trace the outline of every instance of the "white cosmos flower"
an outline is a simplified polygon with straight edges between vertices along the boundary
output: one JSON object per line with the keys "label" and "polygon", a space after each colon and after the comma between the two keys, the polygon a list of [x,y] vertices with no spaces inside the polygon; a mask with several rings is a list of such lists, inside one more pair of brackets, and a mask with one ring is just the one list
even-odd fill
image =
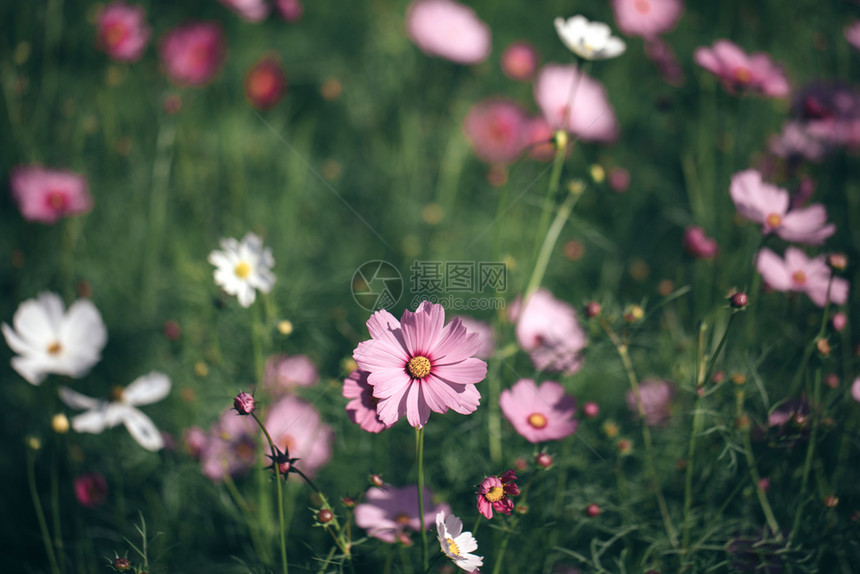
{"label": "white cosmos flower", "polygon": [[153,372],[138,378],[125,388],[116,387],[111,401],[88,397],[66,387],[59,388],[60,398],[68,407],[87,411],[71,418],[72,427],[76,432],[97,434],[108,428],[112,428],[122,423],[137,442],[146,449],[156,451],[164,447],[164,441],[159,431],[149,417],[135,407],[153,403],[165,398],[169,393],[172,384],[166,374]]}
{"label": "white cosmos flower", "polygon": [[582,58],[590,60],[606,59],[615,57],[623,53],[626,48],[624,41],[617,37],[612,36],[609,26],[600,22],[589,22],[584,16],[578,15],[565,20],[559,16],[554,22],[555,27],[561,39],[565,46]]}
{"label": "white cosmos flower", "polygon": [[264,248],[260,237],[249,231],[240,242],[235,239],[227,238],[220,241],[221,250],[213,250],[208,257],[208,261],[215,266],[214,280],[227,294],[236,295],[241,306],[248,308],[256,299],[256,289],[267,294],[272,288],[276,279],[271,269],[275,263],[270,249]]}
{"label": "white cosmos flower", "polygon": [[452,559],[456,566],[468,572],[476,570],[483,565],[482,557],[469,553],[477,549],[477,542],[470,532],[462,532],[463,524],[459,518],[452,514],[447,516],[443,510],[436,514],[437,535],[442,551],[445,555]]}
{"label": "white cosmos flower", "polygon": [[13,317],[13,328],[4,323],[1,330],[8,345],[18,356],[12,358],[11,365],[21,376],[34,385],[39,385],[49,373],[64,375],[76,378],[84,376],[100,359],[100,353],[107,341],[107,331],[99,312],[91,301],[83,298],[72,304],[66,313],[63,301],[58,294],[43,291],[37,299],[28,299],[20,304]]}

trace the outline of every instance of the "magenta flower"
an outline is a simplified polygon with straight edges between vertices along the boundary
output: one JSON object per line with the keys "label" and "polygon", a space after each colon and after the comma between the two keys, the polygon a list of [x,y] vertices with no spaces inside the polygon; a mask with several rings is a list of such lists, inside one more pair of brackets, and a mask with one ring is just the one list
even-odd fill
{"label": "magenta flower", "polygon": [[283,452],[288,452],[290,456],[300,459],[300,467],[307,476],[313,477],[318,469],[328,462],[331,457],[334,434],[331,428],[323,421],[315,408],[304,400],[291,396],[286,396],[272,406],[265,421],[265,425],[277,447]]}
{"label": "magenta flower", "polygon": [[539,58],[537,51],[530,43],[520,41],[510,44],[504,51],[501,57],[501,67],[504,74],[509,78],[516,81],[530,81],[534,76],[537,69]]}
{"label": "magenta flower", "polygon": [[259,60],[246,74],[244,86],[245,96],[254,108],[264,110],[274,107],[282,98],[287,88],[287,78],[278,60],[270,55]]}
{"label": "magenta flower", "polygon": [[727,92],[746,91],[776,98],[788,97],[791,88],[782,69],[772,61],[769,55],[761,52],[747,55],[735,44],[727,40],[717,40],[712,48],[700,47],[696,49],[694,56],[696,63],[719,78]]}
{"label": "magenta flower", "polygon": [[302,354],[290,356],[282,354],[269,356],[266,362],[264,378],[264,386],[269,390],[277,394],[282,394],[290,391],[297,387],[307,387],[316,385],[319,379],[317,368],[308,356]]}
{"label": "magenta flower", "polygon": [[707,236],[703,228],[693,225],[686,228],[684,232],[682,243],[683,249],[693,258],[706,260],[712,259],[718,255],[719,249],[715,240]]}
{"label": "magenta flower", "polygon": [[[674,394],[672,386],[668,381],[653,379],[645,379],[639,386],[639,394],[646,424],[650,426],[659,426],[665,424],[670,416],[669,404]],[[632,389],[627,392],[626,399],[629,409],[638,416],[639,412],[635,393]]]}
{"label": "magenta flower", "polygon": [[87,190],[87,180],[81,175],[68,171],[51,170],[37,166],[20,166],[13,169],[10,175],[11,193],[25,219],[50,224],[63,217],[87,213],[92,208],[92,199]]}
{"label": "magenta flower", "polygon": [[[356,506],[355,511],[356,524],[361,528],[367,530],[368,535],[392,544],[399,539],[399,535],[408,531],[419,532],[421,528],[419,513],[418,494],[417,486],[413,485],[398,488],[385,484],[380,488],[372,487],[366,492],[365,502]],[[426,485],[423,492],[424,506],[424,522],[427,527],[434,523],[435,516],[441,509],[450,513],[450,506],[444,503],[434,506],[432,492]]]}
{"label": "magenta flower", "polygon": [[444,414],[449,408],[461,414],[470,414],[477,409],[481,395],[474,385],[485,378],[487,367],[485,362],[472,356],[483,346],[480,336],[466,328],[457,317],[444,325],[444,308],[424,300],[415,312],[404,311],[400,323],[386,310],[376,311],[366,323],[372,338],[359,344],[353,355],[359,369],[369,372],[368,383],[374,387],[373,396],[379,400],[377,409],[379,418],[384,424],[392,425],[405,414],[410,425],[419,428],[425,426],[431,411]]}
{"label": "magenta flower", "polygon": [[612,7],[614,11],[617,25],[620,31],[629,36],[639,36],[647,38],[652,38],[670,31],[674,28],[683,11],[683,3],[679,0],[612,0]]}
{"label": "magenta flower", "polygon": [[303,13],[303,6],[299,0],[276,0],[275,5],[282,17],[287,22],[292,23],[298,21],[301,17]]}
{"label": "magenta flower", "polygon": [[264,0],[218,0],[237,14],[243,19],[250,22],[259,22],[263,20],[269,15],[270,8],[269,4]]}
{"label": "magenta flower", "polygon": [[523,310],[519,299],[512,304],[509,310],[509,318],[516,322],[516,337],[521,348],[530,354],[530,358],[537,369],[563,373],[569,375],[576,373],[581,367],[584,359],[580,353],[586,344],[586,336],[577,319],[577,314],[573,307],[565,302],[557,300],[545,289],[539,289],[529,298]]}
{"label": "magenta flower", "polygon": [[821,244],[836,231],[834,224],[826,224],[827,216],[825,207],[817,203],[800,209],[789,210],[790,198],[788,191],[763,182],[761,174],[757,171],[751,169],[735,174],[731,179],[730,194],[741,216],[763,226],[763,235],[773,232],[787,241],[810,244]]}
{"label": "magenta flower", "polygon": [[575,397],[565,394],[563,386],[553,381],[548,381],[537,387],[532,379],[520,379],[517,383],[500,394],[499,404],[505,417],[514,427],[516,431],[528,441],[534,443],[565,438],[577,430],[578,422],[574,417],[577,407]]}
{"label": "magenta flower", "polygon": [[197,451],[201,466],[202,473],[213,482],[222,482],[226,476],[235,477],[243,475],[251,469],[257,461],[257,424],[248,417],[239,416],[231,407],[223,411],[219,418],[204,437],[197,431],[190,429],[186,435],[186,439],[189,449]]}
{"label": "magenta flower", "polygon": [[515,161],[524,150],[528,142],[527,126],[530,120],[526,111],[516,102],[504,99],[488,99],[477,103],[470,110],[465,118],[463,127],[476,155],[482,160],[491,163],[503,164]]}
{"label": "magenta flower", "polygon": [[78,503],[85,507],[90,508],[101,505],[106,501],[108,493],[108,488],[107,481],[101,473],[97,472],[88,472],[75,477],[74,482],[74,492]]}
{"label": "magenta flower", "polygon": [[151,35],[151,30],[147,24],[145,10],[140,6],[126,4],[122,2],[113,2],[103,7],[99,12],[97,19],[97,26],[98,46],[111,58],[118,61],[131,62],[139,60],[143,53]]}
{"label": "magenta flower", "polygon": [[382,422],[378,416],[377,409],[378,399],[373,397],[373,387],[366,381],[369,373],[359,370],[354,370],[344,381],[342,393],[345,398],[353,399],[346,405],[346,410],[351,421],[360,426],[363,430],[373,433],[378,433],[390,427]]}
{"label": "magenta flower", "polygon": [[509,496],[514,496],[519,494],[519,489],[515,482],[517,478],[514,470],[509,470],[500,476],[490,476],[485,478],[482,482],[477,493],[477,507],[479,512],[488,519],[492,519],[494,510],[503,514],[510,515],[514,505]]}
{"label": "magenta flower", "polygon": [[844,36],[846,39],[855,49],[860,50],[860,21],[857,21],[852,24],[845,27],[844,32]]}
{"label": "magenta flower", "polygon": [[171,81],[179,85],[198,86],[208,83],[217,73],[226,55],[226,48],[221,27],[215,22],[192,22],[172,29],[164,36],[160,45],[160,55],[165,72]]}
{"label": "magenta flower", "polygon": [[768,286],[777,291],[788,291],[805,292],[816,305],[824,307],[828,298],[828,284],[830,302],[840,305],[848,301],[849,283],[845,279],[834,277],[831,285],[831,272],[822,254],[810,260],[799,248],[787,247],[784,260],[769,249],[765,248],[760,251],[757,258],[756,267]]}
{"label": "magenta flower", "polygon": [[461,64],[476,64],[482,62],[489,56],[491,48],[491,36],[489,27],[479,19],[472,9],[453,0],[417,0],[409,6],[406,15],[407,33],[412,41],[426,54],[443,58]]}
{"label": "magenta flower", "polygon": [[619,130],[614,112],[607,98],[605,89],[600,83],[572,65],[548,64],[541,69],[534,88],[534,97],[547,123],[554,129],[566,130],[585,142],[611,142],[617,139]]}

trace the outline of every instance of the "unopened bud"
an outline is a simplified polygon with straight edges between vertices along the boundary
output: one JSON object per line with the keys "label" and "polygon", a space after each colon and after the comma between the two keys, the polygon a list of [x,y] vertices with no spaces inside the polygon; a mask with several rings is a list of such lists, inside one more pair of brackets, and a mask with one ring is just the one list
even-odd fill
{"label": "unopened bud", "polygon": [[583,411],[584,415],[588,418],[594,418],[598,416],[599,412],[599,406],[596,402],[588,401],[583,405]]}
{"label": "unopened bud", "polygon": [[831,323],[835,331],[839,332],[843,331],[847,324],[847,316],[843,312],[838,312],[831,318]]}
{"label": "unopened bud", "polygon": [[234,409],[241,415],[249,415],[254,412],[255,406],[255,400],[253,396],[246,392],[240,392],[234,399]]}
{"label": "unopened bud", "polygon": [[590,174],[595,183],[602,183],[606,177],[606,173],[603,167],[598,164],[593,164],[590,169]]}
{"label": "unopened bud", "polygon": [[164,323],[163,327],[163,331],[164,335],[167,339],[171,341],[175,341],[179,339],[181,335],[181,329],[177,321],[173,320],[169,320]]}
{"label": "unopened bud", "polygon": [[638,305],[629,305],[625,311],[624,316],[624,320],[629,323],[633,323],[642,320],[644,317],[644,310]]}
{"label": "unopened bud", "polygon": [[39,438],[32,436],[26,437],[26,443],[29,448],[34,451],[40,450],[42,446],[41,440]]}
{"label": "unopened bud", "polygon": [[526,505],[520,504],[515,506],[514,510],[519,514],[527,514],[529,511],[529,507]]}
{"label": "unopened bud", "polygon": [[771,482],[769,478],[762,478],[758,481],[758,485],[759,489],[766,493],[770,490]]}
{"label": "unopened bud", "polygon": [[342,498],[342,502],[346,507],[351,508],[353,508],[356,504],[356,500],[353,498],[349,496],[345,496]]}
{"label": "unopened bud", "polygon": [[528,463],[525,458],[519,457],[514,461],[514,467],[518,470],[523,471],[527,469],[528,467]]}
{"label": "unopened bud", "polygon": [[725,378],[725,372],[721,371],[717,371],[712,374],[711,381],[715,384],[720,384]]}
{"label": "unopened bud", "polygon": [[838,388],[839,384],[839,378],[837,374],[833,373],[830,373],[825,376],[824,381],[826,385],[832,389]]}
{"label": "unopened bud", "polygon": [[290,335],[293,331],[293,324],[288,320],[281,320],[277,326],[278,330],[281,334],[285,336]]}
{"label": "unopened bud", "polygon": [[321,524],[327,524],[332,520],[334,516],[332,511],[328,509],[324,508],[317,513],[317,521]]}
{"label": "unopened bud", "polygon": [[632,451],[632,441],[626,438],[622,438],[617,441],[616,446],[618,450],[621,455],[629,455]]}
{"label": "unopened bud", "polygon": [[594,517],[598,516],[601,512],[600,507],[596,504],[591,503],[586,508],[586,514],[590,517]]}
{"label": "unopened bud", "polygon": [[116,570],[121,571],[125,571],[131,568],[130,562],[127,558],[123,557],[117,557],[113,562],[113,566]]}
{"label": "unopened bud", "polygon": [[541,467],[546,469],[550,468],[553,464],[553,457],[547,453],[539,453],[535,459],[536,464]]}
{"label": "unopened bud", "polygon": [[824,502],[825,506],[829,508],[833,508],[837,506],[839,502],[839,500],[836,496],[830,495],[826,497],[825,496]]}
{"label": "unopened bud", "polygon": [[378,474],[372,474],[369,478],[370,483],[374,486],[378,488],[382,487],[384,483],[382,477]]}
{"label": "unopened bud", "polygon": [[731,307],[735,309],[741,309],[745,308],[748,304],[748,297],[746,293],[742,292],[736,292],[731,295],[729,299]]}
{"label": "unopened bud", "polygon": [[69,421],[65,414],[59,413],[53,416],[51,423],[52,428],[56,433],[61,434],[68,432],[69,428]]}
{"label": "unopened bud", "polygon": [[847,256],[841,253],[833,253],[828,255],[827,260],[828,264],[833,270],[840,271],[844,271],[847,267],[848,263]]}
{"label": "unopened bud", "polygon": [[824,356],[829,356],[831,351],[831,347],[828,340],[823,337],[816,341],[816,347],[820,354]]}
{"label": "unopened bud", "polygon": [[739,430],[745,431],[750,429],[750,418],[746,415],[741,415],[736,421],[736,425]]}
{"label": "unopened bud", "polygon": [[587,318],[594,318],[600,315],[602,310],[602,306],[597,301],[592,301],[586,304],[585,310],[585,314]]}
{"label": "unopened bud", "polygon": [[739,385],[745,384],[746,380],[746,376],[744,374],[740,373],[736,373],[732,374],[731,379],[734,384]]}

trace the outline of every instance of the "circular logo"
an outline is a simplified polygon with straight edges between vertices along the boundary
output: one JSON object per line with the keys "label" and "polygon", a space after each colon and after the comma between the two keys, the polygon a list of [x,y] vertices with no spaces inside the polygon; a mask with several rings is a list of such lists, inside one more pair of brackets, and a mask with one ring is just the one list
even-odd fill
{"label": "circular logo", "polygon": [[388,262],[380,260],[374,260],[362,264],[355,272],[352,278],[351,287],[352,295],[357,304],[364,309],[372,312],[393,307],[399,300],[403,292],[403,280],[397,268]]}

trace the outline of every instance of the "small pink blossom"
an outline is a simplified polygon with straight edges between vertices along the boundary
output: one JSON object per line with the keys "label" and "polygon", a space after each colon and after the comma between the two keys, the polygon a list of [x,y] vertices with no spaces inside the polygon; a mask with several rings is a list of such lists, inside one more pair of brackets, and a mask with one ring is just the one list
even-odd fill
{"label": "small pink blossom", "polygon": [[615,167],[610,170],[609,177],[608,179],[610,188],[617,193],[623,193],[629,188],[631,180],[630,174],[628,170],[622,167]]}
{"label": "small pink blossom", "polygon": [[508,470],[500,476],[488,476],[482,482],[476,495],[478,511],[487,519],[492,519],[494,510],[509,516],[514,507],[513,501],[508,497],[520,494],[516,482],[517,478],[514,470]]}
{"label": "small pink blossom", "polygon": [[712,48],[702,47],[697,48],[694,55],[696,63],[719,78],[727,92],[746,91],[776,98],[788,97],[790,90],[790,85],[781,67],[773,63],[769,55],[761,52],[747,55],[735,44],[727,40],[717,40]]}
{"label": "small pink blossom", "polygon": [[[365,493],[365,502],[356,506],[354,516],[358,526],[367,531],[368,535],[389,543],[395,543],[405,532],[418,532],[422,529],[419,515],[418,492],[417,486],[413,485],[398,488],[385,484],[380,488],[372,487]],[[432,491],[425,486],[423,493],[425,527],[433,524],[435,516],[440,510],[450,512],[449,504],[434,505]]]}
{"label": "small pink blossom", "polygon": [[151,28],[147,25],[145,10],[140,6],[126,4],[122,2],[113,2],[103,7],[99,12],[97,19],[97,26],[98,46],[114,60],[126,62],[131,62],[139,60],[143,53],[151,35]]}
{"label": "small pink blossom", "polygon": [[90,472],[76,476],[74,480],[74,492],[78,503],[85,507],[90,508],[99,506],[106,501],[108,493],[108,488],[107,481],[101,473],[97,472]]}
{"label": "small pink blossom", "polygon": [[586,344],[586,336],[577,319],[577,314],[573,307],[565,302],[557,300],[545,289],[539,289],[531,295],[523,310],[519,298],[509,307],[509,318],[516,322],[516,337],[521,348],[530,354],[530,358],[537,369],[563,373],[569,375],[576,373],[581,367],[584,359],[581,353]]}
{"label": "small pink blossom", "polygon": [[334,434],[331,428],[321,420],[320,413],[309,403],[294,396],[285,396],[272,406],[265,421],[265,425],[277,447],[283,452],[288,452],[290,456],[298,458],[300,462],[299,466],[305,474],[311,477],[315,475],[317,470],[327,463],[331,457]]}
{"label": "small pink blossom", "polygon": [[501,67],[504,74],[509,78],[516,81],[530,81],[535,75],[539,61],[539,57],[535,48],[530,44],[526,42],[514,42],[505,49],[501,57]]}
{"label": "small pink blossom", "polygon": [[534,443],[565,438],[577,431],[578,421],[574,418],[577,407],[575,398],[565,393],[561,384],[549,380],[538,387],[532,379],[521,379],[514,385],[500,394],[499,404],[505,417],[514,427],[516,431],[528,441]]}
{"label": "small pink blossom", "polygon": [[482,62],[489,56],[491,48],[491,36],[489,27],[479,19],[471,8],[452,0],[416,0],[409,6],[406,16],[407,33],[412,41],[426,54],[443,58],[461,64],[476,64]]}
{"label": "small pink blossom", "polygon": [[855,49],[860,50],[860,21],[856,21],[850,25],[846,26],[844,30],[844,35],[846,39]]}
{"label": "small pink blossom", "polygon": [[271,391],[280,394],[291,391],[296,387],[307,387],[316,385],[319,379],[317,368],[308,356],[302,354],[294,355],[277,354],[269,357],[266,361],[264,379],[264,386]]}
{"label": "small pink blossom", "polygon": [[286,22],[293,23],[299,20],[303,14],[303,6],[299,0],[276,0],[275,5],[282,17]]}
{"label": "small pink blossom", "polygon": [[198,451],[202,473],[213,482],[222,482],[226,476],[236,477],[245,474],[257,462],[257,427],[254,421],[246,417],[238,416],[231,407],[222,412],[218,420],[210,429],[209,433],[202,437],[190,428],[185,437],[189,448]]}
{"label": "small pink blossom", "polygon": [[535,160],[545,162],[551,161],[555,156],[556,152],[554,142],[553,144],[554,133],[553,129],[541,115],[537,117],[532,117],[525,129],[528,148],[528,156]]}
{"label": "small pink blossom", "polygon": [[20,166],[13,169],[10,175],[10,183],[12,196],[25,219],[48,224],[53,223],[66,216],[82,214],[88,212],[92,206],[92,199],[87,190],[87,180],[82,176],[73,172],[48,169],[37,166]]}
{"label": "small pink blossom", "polygon": [[645,39],[644,47],[646,56],[654,63],[663,79],[669,84],[673,86],[679,86],[683,84],[685,79],[683,70],[672,48],[669,44],[658,37],[654,37]]}
{"label": "small pink blossom", "polygon": [[629,36],[639,36],[647,38],[652,38],[670,31],[674,28],[683,11],[684,7],[681,0],[612,0],[612,7],[614,11],[617,25],[620,31]]}
{"label": "small pink blossom", "polygon": [[[665,424],[670,416],[669,404],[674,394],[672,386],[668,381],[652,379],[645,379],[639,386],[639,394],[646,424],[650,426],[657,426]],[[632,389],[627,392],[626,399],[629,409],[638,416],[639,412],[635,393]]]}
{"label": "small pink blossom", "polygon": [[201,455],[208,442],[208,437],[205,431],[199,427],[194,426],[186,429],[183,434],[184,443],[187,453],[193,458],[199,458]]}
{"label": "small pink blossom", "polygon": [[823,140],[812,133],[806,125],[797,121],[787,121],[784,125],[781,133],[770,138],[768,145],[769,151],[778,157],[789,160],[802,159],[817,162],[823,158],[827,150],[826,146]]}
{"label": "small pink blossom", "polygon": [[619,129],[614,112],[609,102],[603,85],[572,65],[548,64],[541,69],[534,88],[534,97],[547,123],[554,129],[563,129],[588,142],[611,142],[617,140]]}
{"label": "small pink blossom", "polygon": [[831,320],[831,323],[834,330],[838,332],[842,332],[845,328],[847,324],[847,317],[844,312],[839,312],[834,314]]}
{"label": "small pink blossom", "polygon": [[488,99],[477,103],[469,110],[464,121],[463,129],[476,154],[481,160],[491,163],[511,163],[521,155],[527,145],[527,129],[529,118],[525,109],[514,101],[503,99]]}
{"label": "small pink blossom", "polygon": [[841,305],[847,301],[849,292],[849,283],[844,279],[833,276],[831,285],[831,272],[822,254],[810,260],[799,248],[787,247],[784,260],[767,248],[763,248],[758,254],[756,266],[768,287],[778,291],[793,291],[806,293],[817,306],[824,307],[828,298],[828,285],[830,302]]}
{"label": "small pink blossom", "polygon": [[763,226],[762,232],[766,235],[773,232],[787,241],[809,244],[821,244],[836,231],[835,224],[827,224],[826,208],[820,204],[815,204],[799,209],[789,210],[790,198],[788,191],[764,182],[761,175],[758,171],[750,169],[736,174],[732,177],[730,188],[731,197],[741,216]]}
{"label": "small pink blossom", "polygon": [[268,16],[270,9],[269,4],[264,0],[218,0],[223,4],[240,16],[240,18],[250,22],[259,22],[263,20]]}
{"label": "small pink blossom", "polygon": [[160,46],[160,56],[165,71],[169,79],[177,85],[199,86],[208,83],[217,73],[226,55],[226,48],[222,30],[216,22],[192,22],[172,29],[163,37]]}
{"label": "small pink blossom", "polygon": [[282,99],[287,87],[287,78],[278,60],[270,55],[260,59],[248,72],[245,77],[244,88],[246,99],[257,109],[264,110],[272,108]]}
{"label": "small pink blossom", "polygon": [[851,388],[851,396],[855,401],[860,402],[860,376],[853,381]]}
{"label": "small pink blossom", "polygon": [[715,240],[707,236],[703,228],[693,225],[686,228],[683,235],[682,244],[683,249],[693,258],[706,260],[711,259],[717,256],[719,252],[719,248]]}
{"label": "small pink blossom", "polygon": [[399,323],[386,309],[375,312],[366,323],[372,339],[359,343],[353,355],[359,369],[369,372],[368,383],[374,387],[373,396],[379,400],[377,409],[379,418],[384,424],[392,425],[405,414],[410,425],[419,428],[425,425],[431,412],[444,413],[451,409],[461,414],[470,414],[477,409],[481,395],[474,385],[485,378],[487,367],[485,362],[472,356],[482,347],[481,336],[468,330],[457,317],[444,325],[445,312],[441,305],[423,301],[415,312],[404,311]]}
{"label": "small pink blossom", "polygon": [[377,413],[377,407],[378,399],[373,397],[373,388],[367,381],[368,373],[360,370],[354,370],[344,381],[342,393],[345,398],[352,399],[346,406],[347,414],[352,422],[359,425],[363,430],[373,433],[378,433],[390,427],[380,420]]}

